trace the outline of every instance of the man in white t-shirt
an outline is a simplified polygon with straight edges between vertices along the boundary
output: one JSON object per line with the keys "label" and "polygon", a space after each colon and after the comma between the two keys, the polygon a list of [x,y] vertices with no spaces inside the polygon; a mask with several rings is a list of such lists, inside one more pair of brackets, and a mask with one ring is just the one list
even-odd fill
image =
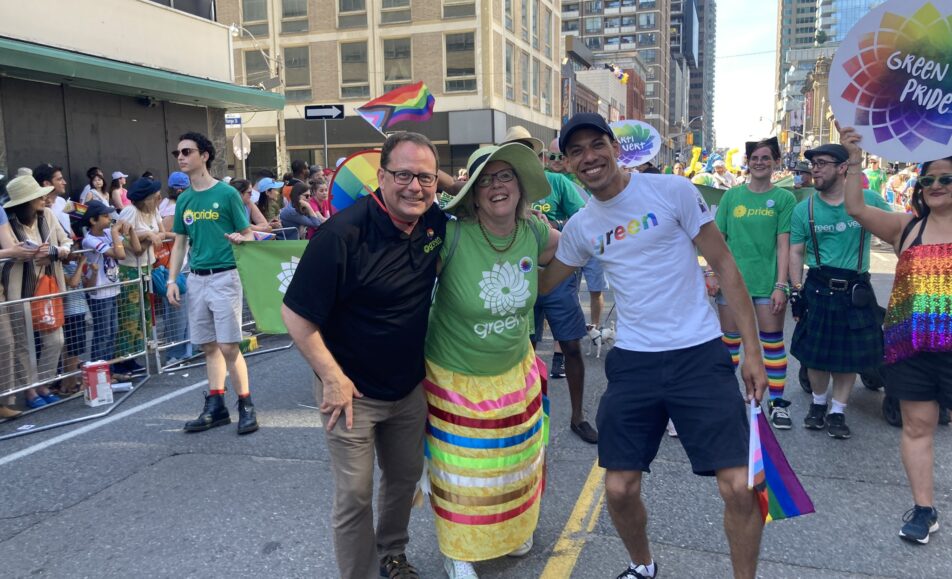
{"label": "man in white t-shirt", "polygon": [[559,141],[569,167],[592,194],[589,203],[565,224],[556,257],[540,276],[540,293],[545,293],[593,257],[600,261],[613,289],[619,318],[615,346],[604,362],[609,384],[598,409],[599,464],[607,470],[605,484],[610,515],[631,557],[631,564],[617,579],[646,579],[657,575],[646,535],[647,515],[641,496],[641,480],[657,452],[669,417],[673,421],[696,475],[715,475],[725,506],[724,521],[735,577],[755,577],[763,522],[755,494],[747,488],[748,432],[747,413],[727,349],[722,342],[718,319],[708,300],[702,272],[697,263],[697,247],[718,275],[723,293],[735,311],[746,353],[742,373],[748,400],[760,400],[767,383],[751,301],[735,263],[701,195],[687,180],[674,176],[624,173],[616,163],[621,149],[606,121],[598,114],[578,113],[563,127]]}

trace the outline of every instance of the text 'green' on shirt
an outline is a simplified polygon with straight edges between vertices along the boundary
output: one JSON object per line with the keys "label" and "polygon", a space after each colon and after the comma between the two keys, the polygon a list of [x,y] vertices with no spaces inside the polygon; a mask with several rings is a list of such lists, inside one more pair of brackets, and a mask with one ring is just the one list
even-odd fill
{"label": "text 'green' on shirt", "polygon": [[197,191],[191,188],[186,189],[177,200],[172,232],[188,236],[190,244],[189,263],[192,269],[217,269],[236,266],[231,244],[225,236],[228,234],[242,231],[250,225],[245,213],[244,206],[237,191],[226,183],[219,181],[209,189],[202,191]]}
{"label": "text 'green' on shirt", "polygon": [[[450,370],[469,375],[497,375],[517,365],[528,352],[532,313],[538,290],[538,256],[548,243],[549,228],[534,216],[522,222],[514,245],[504,254],[493,251],[486,242],[478,224],[473,221],[452,221],[447,224],[446,240],[441,255],[445,265],[440,274],[437,295],[431,310],[425,352],[427,358]],[[505,247],[510,237],[498,237],[486,232],[496,247]],[[447,260],[447,253],[452,245],[456,227],[460,227],[460,236],[451,258]],[[527,223],[536,228],[538,236],[526,227]]]}
{"label": "text 'green' on shirt", "polygon": [[[743,277],[749,293],[753,297],[770,297],[777,279],[777,236],[790,231],[791,218],[796,202],[794,195],[786,189],[775,187],[763,193],[752,192],[745,184],[725,191],[715,215],[716,224],[723,234]],[[782,279],[786,278],[785,271]]]}

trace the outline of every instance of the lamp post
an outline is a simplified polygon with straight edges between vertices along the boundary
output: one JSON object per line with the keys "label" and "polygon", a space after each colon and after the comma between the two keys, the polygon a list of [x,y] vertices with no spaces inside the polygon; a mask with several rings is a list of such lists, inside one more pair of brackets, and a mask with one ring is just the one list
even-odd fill
{"label": "lamp post", "polygon": [[[262,55],[269,68],[269,85],[277,78],[278,84],[274,87],[279,94],[284,94],[285,86],[285,67],[280,65],[280,55],[278,45],[278,35],[276,30],[270,30],[271,46],[271,56],[261,48],[257,38],[247,29],[239,25],[232,23],[230,29],[232,37],[237,37],[243,31],[251,38],[253,47]],[[276,161],[278,175],[279,179],[286,170],[285,112],[283,107],[276,112],[276,134],[275,139]],[[269,1],[269,24],[277,21],[272,17],[276,12],[272,3]],[[261,87],[265,89],[270,88],[263,83],[259,83]],[[247,83],[247,72],[246,70],[245,82]]]}

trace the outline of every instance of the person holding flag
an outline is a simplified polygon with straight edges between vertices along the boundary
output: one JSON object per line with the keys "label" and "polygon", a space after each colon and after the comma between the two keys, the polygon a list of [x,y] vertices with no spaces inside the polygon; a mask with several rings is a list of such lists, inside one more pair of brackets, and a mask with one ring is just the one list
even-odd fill
{"label": "person holding flag", "polygon": [[899,535],[905,541],[927,545],[931,534],[939,529],[934,493],[934,437],[941,407],[952,407],[952,156],[924,163],[912,197],[913,213],[892,213],[867,204],[862,189],[860,165],[863,153],[859,146],[861,138],[852,127],[840,129],[841,142],[849,154],[845,188],[845,210],[871,233],[891,244],[898,256],[893,287],[884,322],[885,364],[882,369],[888,395],[899,399],[902,416],[902,434],[900,451],[915,504],[906,514]]}
{"label": "person holding flag", "polygon": [[[181,171],[189,176],[190,186],[177,198],[173,228],[175,237],[170,259],[168,280],[175,280],[180,272],[188,246],[190,273],[187,280],[190,338],[205,353],[209,387],[203,410],[197,418],[185,424],[185,432],[198,432],[231,423],[231,419],[224,401],[225,381],[229,375],[238,398],[238,434],[248,434],[258,429],[255,409],[250,396],[247,368],[239,347],[241,340],[242,290],[231,245],[254,239],[240,196],[234,188],[213,178],[209,170],[217,152],[209,139],[200,133],[188,132],[181,136],[176,150],[172,151]],[[180,291],[177,283],[167,283],[166,298],[174,306],[180,306]]]}
{"label": "person holding flag", "polygon": [[714,222],[712,213],[696,188],[676,176],[627,174],[617,166],[620,146],[606,120],[595,113],[578,113],[561,129],[560,144],[570,167],[592,194],[588,204],[570,219],[563,230],[556,256],[540,276],[540,293],[548,292],[594,256],[601,262],[615,292],[618,317],[616,344],[604,361],[608,383],[597,414],[599,464],[606,469],[605,490],[610,515],[628,551],[631,561],[618,579],[656,578],[659,569],[651,555],[647,534],[647,513],[641,498],[641,481],[656,456],[669,416],[673,421],[696,474],[716,477],[725,506],[724,521],[735,577],[753,579],[756,571],[763,521],[754,492],[747,487],[749,431],[745,406],[715,312],[708,303],[703,274],[697,264],[697,249],[720,277],[721,288],[732,309],[747,353],[741,369],[748,400],[759,400],[768,385],[751,300],[733,258]]}

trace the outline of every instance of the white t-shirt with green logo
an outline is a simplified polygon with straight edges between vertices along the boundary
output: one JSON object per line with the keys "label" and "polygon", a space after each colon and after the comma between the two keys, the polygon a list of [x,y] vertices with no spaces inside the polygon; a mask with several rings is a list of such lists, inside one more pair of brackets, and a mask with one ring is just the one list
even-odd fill
{"label": "white t-shirt with green logo", "polygon": [[[533,307],[537,296],[538,259],[548,240],[549,228],[535,217],[522,221],[512,247],[504,253],[495,252],[487,242],[476,221],[451,221],[447,224],[446,241],[440,248],[444,266],[440,274],[437,294],[431,310],[425,349],[426,357],[444,368],[468,375],[498,375],[515,366],[525,357],[528,350]],[[505,247],[511,238],[495,237],[487,231],[488,237],[496,248]],[[451,249],[457,226],[460,230],[455,249]],[[536,234],[528,228],[536,227]],[[450,250],[454,255],[447,259]]]}

